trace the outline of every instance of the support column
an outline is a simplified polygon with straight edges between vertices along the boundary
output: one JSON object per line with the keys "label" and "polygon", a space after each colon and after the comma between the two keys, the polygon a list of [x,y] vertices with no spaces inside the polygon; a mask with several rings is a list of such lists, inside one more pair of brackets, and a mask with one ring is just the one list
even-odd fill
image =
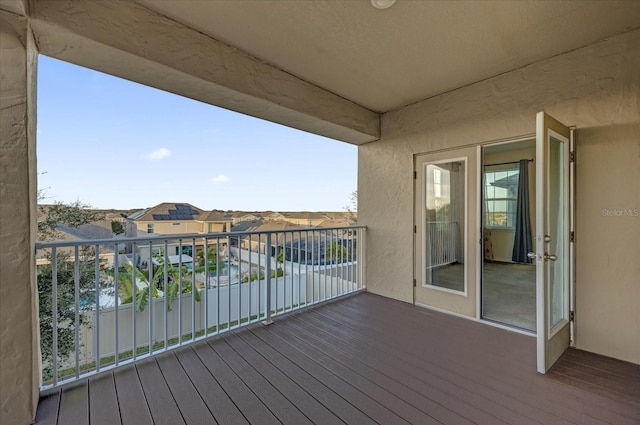
{"label": "support column", "polygon": [[36,235],[36,177],[37,173],[35,147],[36,125],[36,81],[37,51],[27,18],[0,10],[0,424],[29,424],[33,422],[39,397],[39,352],[37,306],[37,291],[35,277],[34,247]]}

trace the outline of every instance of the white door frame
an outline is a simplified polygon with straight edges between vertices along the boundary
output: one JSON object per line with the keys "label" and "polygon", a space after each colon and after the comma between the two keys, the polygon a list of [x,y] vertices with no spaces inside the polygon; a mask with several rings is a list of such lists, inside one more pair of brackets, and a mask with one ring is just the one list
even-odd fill
{"label": "white door frame", "polygon": [[[569,128],[543,112],[539,112],[536,117],[536,224],[535,251],[536,275],[536,305],[537,371],[545,374],[569,345],[571,340],[570,311],[570,300],[572,295],[570,291],[572,256],[570,234],[572,205],[570,195],[570,148],[571,132]],[[558,162],[561,166],[554,178],[560,185],[552,187],[551,171],[552,138],[556,143],[558,156],[562,162]],[[561,305],[553,295],[554,283],[561,282]],[[553,306],[561,308],[557,323],[553,323]],[[561,224],[559,228],[552,228],[552,216]],[[552,199],[553,189],[561,188],[562,192],[556,193],[556,199]],[[554,216],[551,213],[551,206],[559,207]]]}

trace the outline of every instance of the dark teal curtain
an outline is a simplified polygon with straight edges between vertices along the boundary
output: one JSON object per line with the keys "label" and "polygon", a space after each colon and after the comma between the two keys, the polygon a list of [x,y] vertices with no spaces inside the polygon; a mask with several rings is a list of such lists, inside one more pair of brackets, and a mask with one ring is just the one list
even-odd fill
{"label": "dark teal curtain", "polygon": [[512,261],[519,263],[530,263],[533,261],[526,255],[533,250],[532,247],[533,246],[531,232],[530,208],[529,199],[528,164],[530,162],[526,159],[519,160],[519,174],[517,200],[516,213],[516,221],[514,241],[512,256]]}

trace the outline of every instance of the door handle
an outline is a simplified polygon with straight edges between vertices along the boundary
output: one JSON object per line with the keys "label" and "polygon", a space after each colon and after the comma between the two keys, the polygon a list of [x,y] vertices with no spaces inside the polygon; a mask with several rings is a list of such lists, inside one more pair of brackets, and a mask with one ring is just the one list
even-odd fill
{"label": "door handle", "polygon": [[557,259],[557,255],[549,254],[545,253],[544,257],[546,261],[550,260],[552,261],[556,261]]}
{"label": "door handle", "polygon": [[533,259],[535,260],[537,256],[535,252],[530,252],[526,254],[529,259]]}

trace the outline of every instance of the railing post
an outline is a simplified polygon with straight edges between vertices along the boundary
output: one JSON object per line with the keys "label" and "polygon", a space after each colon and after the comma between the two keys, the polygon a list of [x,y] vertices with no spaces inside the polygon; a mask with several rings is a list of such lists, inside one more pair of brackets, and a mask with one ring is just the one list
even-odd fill
{"label": "railing post", "polygon": [[271,233],[266,233],[265,237],[265,265],[266,287],[266,312],[265,319],[262,323],[265,325],[268,325],[272,323],[271,316]]}
{"label": "railing post", "polygon": [[[94,331],[95,345],[96,372],[100,372],[100,345],[99,341],[100,331],[100,283],[100,249],[98,243],[95,246],[94,264],[95,270],[94,269],[95,281],[95,296],[96,308],[94,313],[95,317]],[[117,255],[118,250],[114,249],[115,255]]]}
{"label": "railing post", "polygon": [[53,386],[58,384],[58,320],[58,281],[57,277],[58,273],[57,268],[57,250],[54,245],[51,252],[52,284],[52,353],[53,381]]}
{"label": "railing post", "polygon": [[74,317],[74,321],[75,365],[75,378],[78,379],[80,372],[80,334],[79,336],[80,328],[80,310],[79,295],[80,291],[79,250],[79,246],[74,246]]}

